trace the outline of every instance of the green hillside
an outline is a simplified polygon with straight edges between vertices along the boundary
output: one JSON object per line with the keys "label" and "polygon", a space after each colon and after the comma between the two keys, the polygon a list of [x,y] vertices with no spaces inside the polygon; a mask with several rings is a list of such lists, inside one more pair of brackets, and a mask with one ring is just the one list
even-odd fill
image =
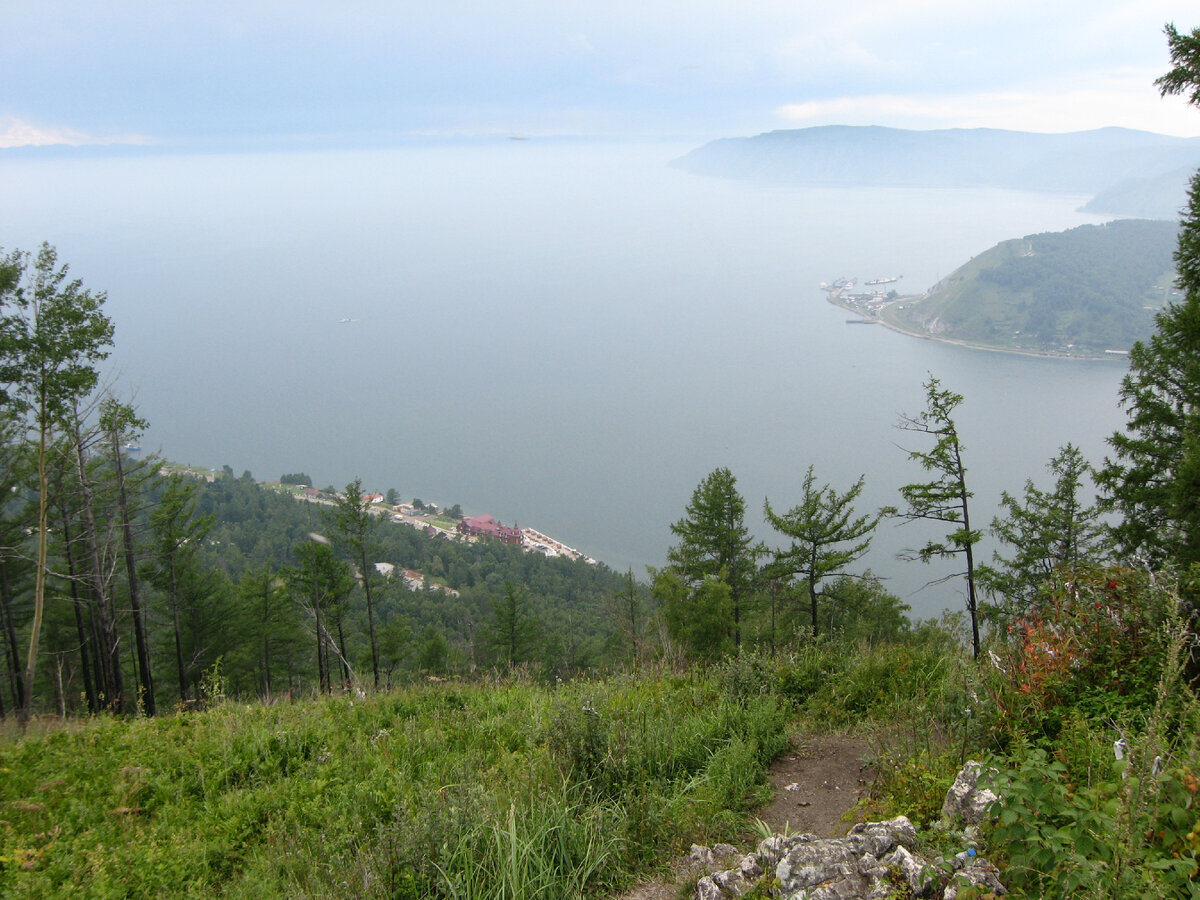
{"label": "green hillside", "polygon": [[1173,298],[1174,254],[1178,225],[1147,220],[1120,220],[1101,225],[1085,225],[1063,232],[1038,234],[1006,241],[971,260],[935,286],[924,298],[891,305],[883,314],[885,321],[902,328],[937,337],[997,348],[1066,355],[1102,355],[1109,350],[1128,350],[1135,341],[1147,338],[1152,331],[1154,314]]}

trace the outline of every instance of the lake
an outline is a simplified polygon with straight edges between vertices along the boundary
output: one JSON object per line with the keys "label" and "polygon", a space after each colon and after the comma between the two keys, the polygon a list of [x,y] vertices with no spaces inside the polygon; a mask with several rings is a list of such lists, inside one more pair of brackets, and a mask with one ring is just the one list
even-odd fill
{"label": "lake", "polygon": [[[899,412],[919,412],[928,373],[965,397],[959,417],[977,526],[990,521],[1003,488],[1018,494],[1027,476],[1045,484],[1045,463],[1068,440],[1098,462],[1107,436],[1124,421],[1115,398],[1124,363],[1038,359],[963,349],[846,322],[847,313],[828,304],[818,284],[840,277],[904,276],[897,288],[916,293],[1000,240],[1103,220],[1077,211],[1085,197],[984,190],[772,187],[691,176],[666,165],[689,146],[500,141],[355,151],[0,157],[0,184],[6,207],[0,247],[30,249],[48,240],[89,288],[106,291],[117,334],[111,376],[151,425],[142,445],[180,462],[250,471],[262,481],[305,470],[322,486],[362,477],[365,485],[535,527],[619,569],[661,565],[692,489],[711,469],[727,465],[738,478],[756,535],[772,543],[759,515],[765,496],[780,510],[795,504],[807,466],[841,491],[866,474],[862,510],[899,502],[897,487],[923,477],[900,448],[922,445],[894,428]],[[895,561],[897,550],[926,542],[924,526],[883,524],[867,562],[924,617],[961,604],[961,583],[921,587],[949,569]]]}

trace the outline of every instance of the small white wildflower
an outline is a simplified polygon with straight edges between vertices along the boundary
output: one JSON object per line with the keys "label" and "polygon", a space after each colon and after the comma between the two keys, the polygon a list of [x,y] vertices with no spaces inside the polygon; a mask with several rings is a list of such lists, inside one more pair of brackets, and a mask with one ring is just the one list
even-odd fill
{"label": "small white wildflower", "polygon": [[376,743],[390,736],[392,730],[385,728],[378,731],[371,739],[371,743]]}

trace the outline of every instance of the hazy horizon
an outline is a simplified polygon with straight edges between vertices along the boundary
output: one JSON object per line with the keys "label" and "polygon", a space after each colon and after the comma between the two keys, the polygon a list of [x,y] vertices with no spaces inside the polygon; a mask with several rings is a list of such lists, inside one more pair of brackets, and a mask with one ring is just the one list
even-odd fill
{"label": "hazy horizon", "polygon": [[696,142],[804,125],[875,124],[909,128],[986,127],[1056,133],[1116,125],[1168,134],[1200,136],[1200,120],[1180,98],[1160,98],[1152,83],[1169,65],[1163,26],[1195,27],[1195,7],[1181,0],[1073,0],[1053,4],[1016,0],[1004,4],[859,0],[833,5],[762,0],[729,8],[712,4],[686,10],[662,0],[588,7],[527,0],[492,7],[458,1],[436,4],[367,2],[337,7],[312,2],[175,4],[122,0],[92,6],[49,0],[36,4],[9,4],[0,36],[0,147],[51,145],[250,146],[359,146],[420,136],[663,137]]}
{"label": "hazy horizon", "polygon": [[[759,538],[774,542],[760,520],[763,497],[784,508],[794,503],[806,467],[841,489],[865,474],[864,509],[897,502],[898,485],[921,475],[906,463],[895,419],[922,406],[921,382],[931,370],[965,398],[961,424],[983,525],[1003,490],[1018,492],[1068,439],[1095,459],[1120,421],[1115,399],[1122,363],[1043,360],[972,351],[845,323],[846,313],[826,303],[818,284],[840,276],[904,275],[902,290],[922,290],[998,240],[1104,219],[1075,211],[1085,198],[991,190],[771,187],[692,176],[666,166],[674,147],[593,147],[503,142],[480,147],[36,161],[0,167],[0,183],[13,213],[0,230],[0,246],[28,248],[47,235],[88,288],[107,291],[117,338],[110,369],[150,423],[142,445],[179,462],[249,471],[263,481],[303,469],[324,486],[362,477],[364,485],[533,526],[618,569],[663,565],[671,531],[699,479],[719,465],[731,468],[748,503],[748,522]],[[957,605],[954,586],[919,590],[937,572],[893,557],[923,536],[885,523],[868,563],[923,616]]]}
{"label": "hazy horizon", "polygon": [[[688,176],[665,163],[711,140],[823,124],[1064,132],[1116,126],[1174,135],[1200,136],[1200,115],[1179,97],[1160,98],[1152,82],[1170,67],[1163,25],[1196,26],[1194,7],[1179,0],[980,4],[857,0],[837,5],[772,1],[688,9],[660,1],[584,7],[530,0],[493,7],[470,3],[158,3],[124,0],[93,6],[54,1],[9,5],[0,35],[0,188],[7,204],[0,247],[28,249],[48,240],[90,289],[107,291],[117,336],[111,371],[151,424],[144,443],[180,461],[250,470],[260,479],[302,469],[324,484],[364,483],[533,525],[619,568],[659,564],[693,487],[711,469],[727,465],[737,475],[761,538],[761,499],[788,507],[808,465],[837,487],[866,474],[865,507],[896,502],[895,488],[910,478],[893,421],[922,405],[921,382],[931,370],[964,396],[963,431],[984,525],[1002,489],[1017,491],[1069,439],[1096,460],[1121,417],[1115,400],[1122,364],[1028,359],[968,351],[847,324],[816,287],[837,277],[905,273],[904,290],[921,290],[1000,240],[1104,219],[1077,211],[1087,197],[1013,191],[750,185]],[[909,533],[884,527],[870,561],[922,615],[956,603],[952,588],[917,590],[934,571],[894,563]]]}

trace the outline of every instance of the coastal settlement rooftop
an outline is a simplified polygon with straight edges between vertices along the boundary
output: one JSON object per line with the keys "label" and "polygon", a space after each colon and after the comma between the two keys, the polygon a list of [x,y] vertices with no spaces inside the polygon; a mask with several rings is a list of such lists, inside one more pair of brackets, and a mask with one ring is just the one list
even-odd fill
{"label": "coastal settlement rooftop", "polygon": [[503,542],[501,543],[522,545],[524,541],[524,534],[518,526],[504,526],[489,515],[481,515],[461,520],[455,529],[461,534],[474,537],[489,537]]}

